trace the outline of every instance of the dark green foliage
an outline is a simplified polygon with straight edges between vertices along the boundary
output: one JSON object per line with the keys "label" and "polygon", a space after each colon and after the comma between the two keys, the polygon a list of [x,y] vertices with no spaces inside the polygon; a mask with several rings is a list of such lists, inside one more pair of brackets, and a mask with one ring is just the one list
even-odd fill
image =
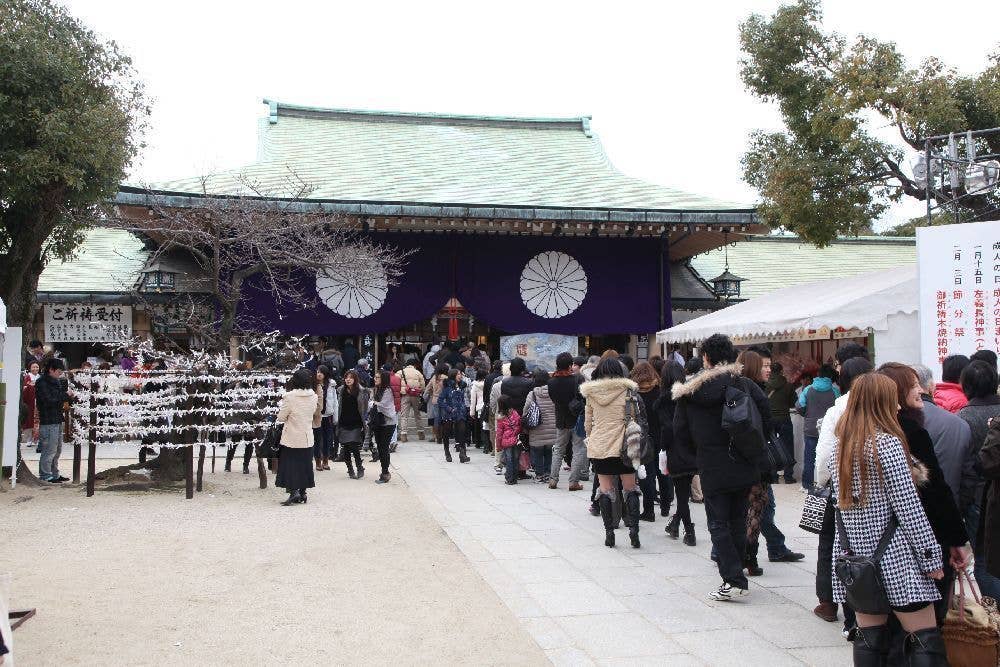
{"label": "dark green foliage", "polygon": [[[987,69],[975,77],[963,76],[931,57],[915,69],[909,68],[894,44],[862,35],[850,42],[836,33],[823,33],[820,1],[800,0],[782,7],[770,18],[754,15],[741,25],[742,77],[750,92],[779,106],[787,130],[783,133],[752,133],[743,164],[745,180],[761,193],[760,216],[770,227],[788,229],[822,247],[840,235],[855,235],[864,231],[894,202],[908,196],[923,200],[925,196],[900,165],[904,157],[903,144],[922,151],[924,136],[1000,126],[1000,55],[991,56]],[[981,196],[964,199],[969,219],[986,214],[998,204],[991,197]],[[900,141],[891,143],[873,135],[872,128],[886,125],[896,128]],[[1000,153],[1000,136],[981,147]]]}
{"label": "dark green foliage", "polygon": [[59,5],[47,0],[4,0],[0,5],[0,296],[8,306],[8,317],[14,326],[32,322],[36,281],[48,259],[68,257],[81,240],[83,229],[100,214],[97,207],[112,197],[141,146],[138,139],[149,112],[142,85],[137,80],[130,61],[113,42],[103,42]]}

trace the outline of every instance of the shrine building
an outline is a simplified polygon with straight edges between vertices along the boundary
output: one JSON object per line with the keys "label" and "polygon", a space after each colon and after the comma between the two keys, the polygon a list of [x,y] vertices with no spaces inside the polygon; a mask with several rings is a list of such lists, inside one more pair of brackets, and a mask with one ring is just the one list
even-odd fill
{"label": "shrine building", "polygon": [[147,216],[153,199],[165,207],[192,207],[207,198],[238,194],[247,178],[274,199],[292,199],[288,184],[290,172],[312,187],[307,197],[288,203],[292,210],[326,210],[340,214],[379,240],[413,251],[396,285],[339,285],[337,275],[313,277],[312,286],[324,307],[298,310],[277,307],[264,298],[254,301],[255,316],[285,333],[366,339],[381,347],[390,342],[422,344],[445,337],[458,319],[459,336],[494,346],[500,335],[526,333],[579,335],[581,348],[595,353],[610,346],[644,359],[656,331],[725,305],[690,264],[691,257],[767,230],[749,208],[634,179],[615,170],[590,126],[590,118],[523,118],[325,109],[265,100],[269,112],[259,120],[258,160],[240,169],[154,184],[152,189],[122,186],[115,201],[126,215]]}

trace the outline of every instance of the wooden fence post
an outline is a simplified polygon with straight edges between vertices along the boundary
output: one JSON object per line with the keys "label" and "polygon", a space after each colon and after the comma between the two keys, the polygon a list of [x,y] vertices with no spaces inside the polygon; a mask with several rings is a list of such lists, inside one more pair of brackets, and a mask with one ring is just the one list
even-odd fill
{"label": "wooden fence post", "polygon": [[[82,447],[78,441],[74,441],[73,448],[73,463],[72,484],[80,484],[82,449]],[[73,440],[74,427],[73,420],[73,410],[71,405],[66,412],[65,433],[66,440]]]}
{"label": "wooden fence post", "polygon": [[97,431],[97,414],[96,410],[97,404],[96,394],[98,389],[98,384],[96,379],[92,374],[91,379],[89,405],[90,409],[89,416],[88,445],[88,464],[86,486],[86,497],[93,497],[95,490]]}

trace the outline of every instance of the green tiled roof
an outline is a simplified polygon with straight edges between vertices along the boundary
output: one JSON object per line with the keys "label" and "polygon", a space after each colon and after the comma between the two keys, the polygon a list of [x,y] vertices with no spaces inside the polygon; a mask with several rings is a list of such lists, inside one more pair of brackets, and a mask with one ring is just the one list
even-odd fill
{"label": "green tiled roof", "polygon": [[[839,277],[846,277],[872,271],[916,263],[916,247],[914,238],[863,237],[837,240],[822,250],[794,236],[754,236],[729,248],[729,265],[732,272],[748,280],[741,285],[741,298],[750,298],[766,294],[782,288],[804,283]],[[721,248],[692,258],[691,263],[702,277],[709,280],[722,273],[725,263],[725,251]]]}
{"label": "green tiled roof", "polygon": [[47,265],[40,276],[37,291],[52,293],[115,293],[128,292],[135,284],[149,254],[139,239],[126,231],[102,228],[88,230],[84,242],[78,247],[74,258],[67,262],[53,261]]}
{"label": "green tiled roof", "polygon": [[[703,197],[626,176],[611,165],[598,139],[590,131],[589,117],[554,119],[463,116],[321,109],[264,101],[270,104],[270,115],[260,119],[258,161],[243,168],[207,176],[208,194],[234,194],[240,190],[236,178],[243,173],[267,196],[280,197],[295,194],[289,178],[292,172],[315,188],[308,198],[335,200],[513,206],[689,210],[751,210],[751,206]],[[201,174],[189,178],[150,184],[154,190],[202,194]]]}

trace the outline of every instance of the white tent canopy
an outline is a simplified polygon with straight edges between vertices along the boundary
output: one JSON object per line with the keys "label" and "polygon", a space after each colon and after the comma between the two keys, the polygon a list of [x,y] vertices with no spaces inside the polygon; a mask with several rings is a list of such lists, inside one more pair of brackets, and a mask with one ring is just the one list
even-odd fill
{"label": "white tent canopy", "polygon": [[[838,328],[883,331],[889,329],[889,317],[896,314],[912,314],[918,310],[918,282],[916,265],[911,265],[843,278],[837,278],[793,286],[739,303],[657,333],[657,341],[661,343],[684,343],[702,341],[717,332],[733,337],[768,336],[827,328],[834,330]],[[836,267],[830,267],[831,275],[836,273]]]}
{"label": "white tent canopy", "polygon": [[6,333],[6,309],[5,305],[0,298],[0,334]]}

